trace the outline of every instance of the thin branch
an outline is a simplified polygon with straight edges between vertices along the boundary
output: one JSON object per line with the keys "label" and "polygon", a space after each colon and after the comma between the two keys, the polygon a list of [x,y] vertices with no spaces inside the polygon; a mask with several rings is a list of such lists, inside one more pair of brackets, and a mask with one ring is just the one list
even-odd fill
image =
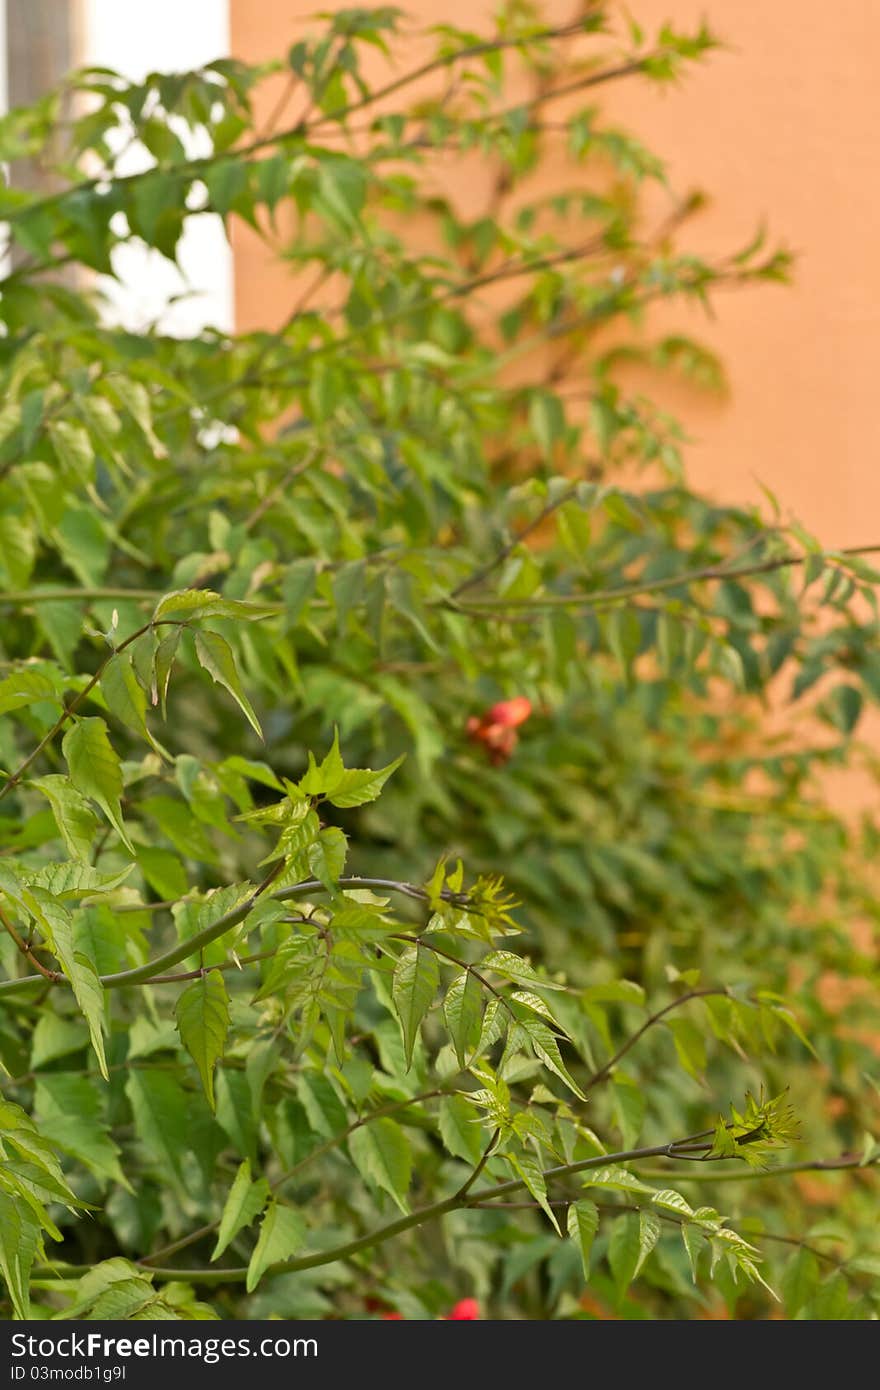
{"label": "thin branch", "polygon": [[584,1089],[588,1092],[594,1087],[606,1081],[619,1061],[635,1046],[646,1032],[670,1013],[693,999],[710,996],[728,996],[729,990],[723,987],[707,987],[687,991],[650,1016],[645,1022],[618,1050],[613,1056],[584,1083]]}
{"label": "thin branch", "polygon": [[[399,1102],[394,1102],[380,1107],[350,1124],[347,1128],[310,1151],[302,1160],[269,1183],[271,1190],[276,1191],[289,1182],[313,1161],[343,1144],[356,1130],[378,1119],[395,1114],[411,1106],[451,1093],[449,1089],[440,1088],[422,1093]],[[169,1256],[211,1234],[220,1226],[221,1217],[210,1222],[137,1261],[139,1265],[150,1267],[152,1262]]]}
{"label": "thin branch", "polygon": [[22,938],[2,908],[0,908],[0,921],[7,932],[19,950],[36,968],[42,977],[54,984],[63,978],[61,973],[45,967],[35,954],[29,943]]}
{"label": "thin branch", "polygon": [[[584,26],[579,22],[545,29],[530,34],[484,41],[464,47],[424,63],[398,78],[354,101],[322,115],[310,123],[298,123],[284,130],[260,136],[234,150],[236,157],[244,159],[265,149],[310,136],[328,123],[345,121],[350,115],[373,105],[435,72],[480,56],[510,48],[522,48],[535,42],[563,38]],[[105,172],[98,176],[77,182],[4,214],[2,221],[9,223],[64,202],[69,197],[91,191],[108,180]],[[198,177],[219,155],[213,153],[177,163],[172,170],[179,178]],[[112,177],[113,186],[126,185],[166,170],[158,163],[147,170]],[[607,69],[607,76],[596,73],[584,85],[591,85],[623,75],[621,68]],[[658,55],[652,54],[640,60],[641,65]]]}
{"label": "thin branch", "polygon": [[483,1172],[497,1144],[500,1134],[500,1129],[496,1128],[489,1140],[479,1160],[470,1174],[455,1195],[459,1200],[463,1200],[468,1192]]}
{"label": "thin branch", "polygon": [[804,564],[814,555],[832,561],[844,557],[880,553],[880,543],[855,547],[847,547],[834,551],[811,552],[807,554],[787,555],[740,567],[712,566],[652,581],[637,582],[587,594],[549,595],[528,599],[477,599],[456,605],[451,594],[446,601],[464,612],[470,611],[504,609],[537,609],[563,607],[593,607],[676,588],[694,583],[754,576]]}
{"label": "thin branch", "polygon": [[[427,1224],[452,1212],[520,1191],[526,1186],[525,1179],[515,1178],[460,1196],[458,1192],[445,1199],[417,1209],[363,1236],[327,1250],[281,1262],[271,1267],[270,1273],[286,1273],[319,1267],[345,1259],[385,1242],[406,1231]],[[651,1157],[674,1157],[677,1150],[686,1145],[697,1136],[689,1136],[685,1139],[667,1144],[592,1156],[574,1163],[561,1165],[545,1170],[543,1174],[546,1183],[589,1170]],[[154,1277],[161,1279],[178,1279],[198,1285],[208,1285],[242,1281],[247,1278],[248,1266],[231,1268],[183,1270],[168,1268],[153,1268]]]}
{"label": "thin branch", "polygon": [[[195,935],[140,966],[97,977],[103,988],[120,988],[152,983],[174,965],[201,950],[242,922],[266,890],[273,874],[281,872],[283,861],[279,861],[261,885],[241,904],[208,925]],[[381,878],[365,878],[357,876],[342,876],[338,882],[340,887],[387,889],[424,903],[428,896],[424,889],[412,884]],[[327,892],[326,885],[313,878],[270,894],[276,900],[282,902],[306,895]],[[12,993],[40,981],[40,976],[29,976],[0,982],[0,994]],[[440,895],[466,909],[468,897],[445,890]],[[63,977],[54,983],[67,984]]]}
{"label": "thin branch", "polygon": [[496,554],[493,558],[459,583],[451,592],[451,598],[456,599],[470,588],[478,585],[504,563],[511,553],[551,515],[558,509],[576,496],[577,488],[572,486],[551,502],[547,503],[534,519],[523,527]]}

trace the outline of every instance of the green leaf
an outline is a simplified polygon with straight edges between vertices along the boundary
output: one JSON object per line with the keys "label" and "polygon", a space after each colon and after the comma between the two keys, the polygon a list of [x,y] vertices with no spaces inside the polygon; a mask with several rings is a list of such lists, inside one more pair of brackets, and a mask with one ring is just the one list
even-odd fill
{"label": "green leaf", "polygon": [[259,737],[263,737],[259,722],[247,698],[242,690],[232,651],[225,639],[218,634],[203,630],[195,634],[195,646],[198,659],[203,668],[209,673],[214,681],[228,690]]}
{"label": "green leaf", "polygon": [[569,1205],[567,1216],[567,1228],[570,1236],[577,1246],[580,1253],[585,1283],[589,1283],[591,1270],[591,1255],[594,1238],[599,1224],[599,1213],[595,1204],[587,1199],[582,1199]]}
{"label": "green leaf", "polygon": [[438,961],[434,953],[419,945],[408,948],[403,952],[395,968],[392,984],[392,997],[402,1028],[407,1069],[411,1066],[413,1049],[421,1024],[432,1003],[439,984],[440,976]]}
{"label": "green leaf", "polygon": [[643,1092],[637,1084],[618,1072],[613,1078],[613,1102],[616,1121],[620,1129],[624,1148],[629,1149],[634,1147],[641,1131],[645,1116],[646,1104]]}
{"label": "green leaf", "polygon": [[481,1126],[472,1106],[459,1093],[441,1098],[439,1107],[438,1125],[441,1138],[448,1152],[474,1166],[479,1161],[482,1152],[481,1135]]}
{"label": "green leaf", "polygon": [[99,823],[84,797],[77,791],[68,777],[61,774],[50,774],[43,777],[32,779],[28,784],[41,792],[49,802],[59,831],[68,851],[73,858],[87,863],[90,858]]}
{"label": "green leaf", "polygon": [[789,1318],[794,1318],[810,1301],[819,1285],[821,1274],[819,1263],[815,1255],[810,1250],[800,1249],[793,1257],[787,1267],[781,1283],[786,1312]]}
{"label": "green leaf", "polygon": [[707,1061],[705,1041],[699,1029],[690,1019],[672,1019],[667,1021],[667,1026],[673,1034],[678,1059],[683,1068],[698,1081],[702,1081]]}
{"label": "green leaf", "polygon": [[572,1092],[581,1100],[586,1100],[586,1096],[574,1080],[563,1062],[556,1037],[547,1024],[538,1019],[523,1018],[520,1025],[527,1035],[535,1053],[546,1066],[565,1083]]}
{"label": "green leaf", "polygon": [[71,916],[61,903],[43,889],[35,887],[21,892],[21,899],[37,922],[50,948],[57,958],[65,975],[71,983],[74,995],[88,1025],[91,1041],[102,1075],[108,1079],[103,1036],[104,1022],[104,991],[94,962],[87,957],[75,940]]}
{"label": "green leaf", "polygon": [[102,1181],[117,1183],[131,1192],[131,1187],[119,1164],[120,1149],[111,1139],[102,1113],[103,1107],[95,1085],[88,1077],[71,1073],[52,1072],[40,1075],[35,1088],[35,1115],[43,1134],[62,1150],[80,1162]]}
{"label": "green leaf", "polygon": [[229,1027],[229,999],[223,975],[219,970],[210,970],[184,990],[177,1002],[176,1009],[177,1026],[183,1043],[196,1064],[210,1108],[215,1109],[213,1074],[217,1060],[223,1054]]}
{"label": "green leaf", "polygon": [[305,1220],[301,1213],[290,1207],[284,1206],[273,1200],[267,1207],[262,1221],[258,1240],[249,1263],[246,1282],[247,1291],[252,1292],[268,1268],[278,1262],[291,1258],[304,1245],[307,1229]]}
{"label": "green leaf", "polygon": [[393,1119],[382,1117],[354,1131],[347,1140],[352,1160],[363,1178],[372,1185],[387,1192],[405,1214],[408,1210],[406,1199],[412,1168],[412,1158],[409,1143],[403,1130]]}
{"label": "green leaf", "polygon": [[659,1217],[654,1213],[648,1210],[642,1210],[639,1214],[639,1254],[633,1277],[637,1277],[650,1254],[656,1245],[661,1233],[661,1222]]}
{"label": "green leaf", "polygon": [[524,1151],[517,1154],[504,1154],[505,1159],[516,1175],[521,1178],[530,1194],[547,1216],[551,1223],[560,1235],[562,1234],[553,1208],[549,1205],[545,1178],[539,1161],[533,1153]]}
{"label": "green leaf", "polygon": [[29,1207],[0,1190],[0,1271],[8,1289],[16,1318],[27,1319],[30,1315],[29,1278],[35,1260],[42,1250],[42,1235],[39,1221]]}
{"label": "green leaf", "polygon": [[347,839],[343,831],[336,827],[332,826],[320,831],[318,837],[308,846],[307,857],[310,870],[331,893],[336,893],[339,879],[345,866],[347,850]]}
{"label": "green leaf", "polygon": [[388,779],[404,760],[403,754],[384,768],[376,771],[365,769],[345,769],[331,791],[327,793],[327,799],[333,805],[339,808],[347,808],[356,807],[376,800]]}
{"label": "green leaf", "polygon": [[529,963],[514,953],[503,950],[496,950],[487,953],[480,963],[480,972],[493,971],[515,981],[554,990],[564,988],[564,986],[541,978]]}
{"label": "green leaf", "polygon": [[164,1181],[172,1177],[181,1187],[183,1178],[182,1159],[187,1150],[190,1125],[186,1093],[180,1085],[178,1077],[164,1070],[138,1067],[130,1070],[125,1087],[133,1112],[136,1132]]}
{"label": "green leaf", "polygon": [[109,741],[106,724],[102,718],[79,719],[66,733],[62,741],[62,749],[74,788],[84,796],[93,799],[102,808],[123,842],[133,855],[134,849],[125,831],[119,803],[123,788],[122,775],[118,757]]}
{"label": "green leaf", "polygon": [[129,653],[115,654],[105,666],[100,683],[102,693],[111,713],[130,729],[146,738],[150,745],[159,751],[146,723],[147,698],[133,670]]}
{"label": "green leaf", "polygon": [[89,435],[84,426],[72,422],[62,420],[51,422],[48,427],[48,433],[57,457],[63,469],[69,476],[68,481],[72,484],[83,484],[93,482],[94,462],[94,452]]}
{"label": "green leaf", "polygon": [[482,1026],[483,994],[481,985],[471,971],[465,970],[449,986],[443,1004],[444,1016],[460,1067],[464,1069],[473,1053],[479,1045]]}
{"label": "green leaf", "polygon": [[4,714],[37,702],[51,700],[60,703],[53,681],[42,672],[23,668],[0,681],[0,715]]}
{"label": "green leaf", "polygon": [[225,1250],[240,1231],[246,1228],[263,1211],[270,1194],[269,1184],[264,1177],[252,1182],[250,1161],[246,1159],[239,1167],[227,1197],[220,1220],[217,1242],[211,1256],[212,1261],[216,1260]]}
{"label": "green leaf", "polygon": [[681,1234],[683,1243],[689,1259],[694,1284],[698,1283],[698,1270],[699,1258],[706,1246],[705,1239],[700,1230],[696,1225],[686,1221],[681,1225]]}
{"label": "green leaf", "polygon": [[628,1213],[614,1223],[608,1245],[608,1260],[614,1280],[618,1301],[622,1300],[634,1278],[639,1262],[641,1250],[640,1225],[639,1214]]}

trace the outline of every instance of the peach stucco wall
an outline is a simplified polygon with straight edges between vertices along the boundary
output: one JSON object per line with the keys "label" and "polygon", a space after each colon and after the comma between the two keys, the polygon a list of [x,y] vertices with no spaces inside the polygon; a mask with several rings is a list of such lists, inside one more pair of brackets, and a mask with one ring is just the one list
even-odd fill
{"label": "peach stucco wall", "polygon": [[[671,402],[683,415],[694,441],[689,453],[690,476],[725,500],[762,502],[758,479],[778,494],[784,506],[831,545],[867,543],[880,536],[880,416],[876,378],[880,340],[880,197],[876,128],[879,107],[876,61],[880,48],[880,4],[875,0],[841,0],[837,5],[805,4],[801,0],[632,0],[629,9],[647,28],[668,18],[685,25],[706,16],[728,45],[678,89],[659,92],[638,81],[606,89],[605,107],[668,159],[674,180],[682,189],[697,187],[710,194],[710,203],[684,234],[696,247],[723,252],[747,243],[760,220],[799,254],[794,289],[760,286],[718,296],[714,320],[683,306],[674,321],[699,335],[720,353],[727,368],[731,392],[722,400],[679,393]],[[281,55],[317,7],[312,0],[231,0],[231,42],[234,55],[255,60]],[[236,256],[236,313],[241,328],[270,323],[287,297],[280,273],[251,240],[242,240]],[[439,17],[474,28],[492,12],[487,0],[410,0],[409,13],[428,22]],[[571,12],[569,1],[547,7],[559,16]]]}

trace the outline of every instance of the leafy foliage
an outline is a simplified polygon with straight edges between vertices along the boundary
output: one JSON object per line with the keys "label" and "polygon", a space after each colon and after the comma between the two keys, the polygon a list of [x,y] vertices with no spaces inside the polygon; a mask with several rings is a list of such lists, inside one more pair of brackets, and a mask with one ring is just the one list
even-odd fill
{"label": "leafy foliage", "polygon": [[[873,822],[852,831],[824,803],[823,769],[858,762],[860,715],[880,694],[874,572],[864,555],[824,548],[796,524],[704,498],[684,481],[681,427],[627,385],[629,367],[686,373],[701,390],[718,387],[720,368],[696,341],[651,335],[655,300],[709,300],[716,286],[785,279],[789,257],[761,239],[720,261],[677,250],[675,233],[700,200],[674,195],[661,160],[582,101],[606,80],[674,81],[716,44],[708,29],[647,35],[603,4],[554,29],[531,4],[510,3],[485,35],[437,26],[428,64],[374,76],[406,40],[395,8],[342,10],[265,68],[227,60],[134,84],[97,69],[0,122],[0,159],[52,164],[52,193],[4,187],[0,207],[13,257],[0,294],[0,769],[0,1065],[0,1264],[11,1316],[161,1318],[352,1315],[389,1305],[411,1317],[437,1316],[466,1285],[504,1316],[765,1316],[779,1296],[789,1317],[870,1318],[877,1313],[875,1070]],[[128,243],[173,263],[188,218],[211,214],[251,230],[291,268],[290,311],[274,331],[182,339],[119,328],[100,293]],[[464,161],[487,185],[486,211],[462,216],[445,176]],[[255,113],[280,82],[295,115],[267,134]],[[551,149],[567,179],[549,199],[529,179]],[[644,191],[668,198],[669,216],[652,226]],[[121,150],[142,148],[144,172],[124,172]],[[779,733],[765,719],[768,702],[792,715]]]}

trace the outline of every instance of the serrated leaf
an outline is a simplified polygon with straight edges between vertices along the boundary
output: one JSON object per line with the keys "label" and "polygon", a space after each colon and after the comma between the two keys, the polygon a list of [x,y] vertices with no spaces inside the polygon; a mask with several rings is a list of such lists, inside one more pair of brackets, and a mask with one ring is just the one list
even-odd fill
{"label": "serrated leaf", "polygon": [[252,1182],[250,1161],[246,1159],[240,1165],[227,1197],[221,1216],[217,1240],[211,1256],[212,1261],[216,1260],[225,1250],[240,1231],[246,1228],[263,1211],[270,1194],[269,1184],[264,1177]]}
{"label": "serrated leaf", "polygon": [[696,1081],[703,1080],[707,1059],[705,1041],[699,1029],[690,1019],[670,1019],[666,1025],[673,1034],[677,1056],[681,1065]]}
{"label": "serrated leaf", "polygon": [[109,711],[126,726],[144,737],[155,750],[160,751],[146,724],[147,698],[134,672],[128,653],[116,653],[105,666],[99,683]]}
{"label": "serrated leaf", "polygon": [[442,1141],[449,1153],[473,1165],[479,1161],[482,1152],[481,1137],[481,1127],[472,1107],[461,1095],[455,1094],[441,1098],[438,1114],[438,1125]]}
{"label": "serrated leaf", "polygon": [[558,1234],[562,1235],[555,1213],[548,1202],[546,1180],[539,1161],[535,1155],[526,1151],[515,1154],[504,1154],[505,1159],[514,1172],[523,1182],[530,1194],[545,1213]]}
{"label": "serrated leaf", "polygon": [[75,859],[85,862],[89,862],[99,822],[84,797],[76,790],[69,778],[61,774],[50,774],[43,777],[30,780],[29,785],[39,790],[48,800],[60,834],[71,856]]}
{"label": "serrated leaf", "polygon": [[[795,1253],[789,1264],[782,1279],[782,1292],[788,1317],[793,1319],[800,1310],[808,1304],[820,1282],[821,1272],[817,1258],[811,1251],[801,1249]],[[880,1274],[879,1268],[872,1273]]]}
{"label": "serrated leaf", "polygon": [[167,693],[181,634],[180,627],[174,627],[159,641],[154,655],[153,678],[151,694],[151,701],[154,706],[158,703],[163,720],[167,717]]}
{"label": "serrated leaf", "polygon": [[87,1077],[73,1073],[51,1072],[38,1077],[34,1102],[35,1114],[43,1134],[63,1151],[71,1155],[102,1180],[114,1182],[131,1191],[131,1187],[119,1164],[120,1149],[110,1138],[102,1116],[101,1100],[93,1082]]}
{"label": "serrated leaf", "polygon": [[639,1254],[633,1277],[637,1277],[657,1242],[661,1232],[661,1221],[654,1213],[648,1210],[642,1210],[639,1214]]}
{"label": "serrated leaf", "polygon": [[569,1235],[577,1246],[580,1254],[585,1282],[589,1282],[591,1269],[591,1253],[594,1239],[599,1223],[599,1213],[595,1204],[587,1199],[582,1199],[569,1205],[567,1216],[567,1227]]}
{"label": "serrated leaf", "polygon": [[210,970],[183,991],[176,1006],[177,1027],[182,1041],[197,1067],[209,1105],[214,1111],[215,1105],[213,1078],[216,1062],[222,1056],[229,1028],[229,999],[223,975],[219,970]]}
{"label": "serrated leaf", "polygon": [[586,1100],[586,1096],[571,1076],[561,1056],[556,1036],[544,1022],[538,1019],[526,1018],[521,1021],[520,1026],[527,1035],[533,1049],[542,1062],[556,1075],[560,1078],[579,1099]]}
{"label": "serrated leaf", "polygon": [[54,899],[77,898],[103,892],[108,892],[122,884],[132,871],[134,865],[126,865],[116,873],[102,873],[89,863],[67,862],[45,864],[38,870],[27,875],[30,885],[44,888]]}
{"label": "serrated leaf", "polygon": [[514,953],[502,950],[487,952],[480,963],[481,972],[492,971],[515,981],[553,990],[562,989],[564,986],[542,978],[538,975],[530,964]]}
{"label": "serrated leaf", "polygon": [[278,1262],[291,1258],[302,1246],[305,1240],[307,1228],[303,1215],[292,1207],[282,1206],[274,1200],[267,1206],[260,1229],[258,1240],[249,1263],[245,1287],[249,1293],[253,1291],[268,1268]]}
{"label": "serrated leaf", "polygon": [[640,1254],[640,1227],[639,1216],[634,1213],[628,1213],[614,1223],[608,1245],[608,1260],[614,1280],[618,1301],[622,1299],[635,1276]]}
{"label": "serrated leaf", "polygon": [[43,672],[32,670],[22,669],[0,680],[0,715],[4,714],[37,702],[48,700],[59,701],[54,684]]}
{"label": "serrated leaf", "polygon": [[103,1077],[109,1080],[103,1039],[104,1019],[104,993],[94,961],[90,960],[75,939],[72,919],[65,907],[42,888],[36,886],[21,893],[21,899],[37,922],[50,948],[57,958],[64,974],[70,982],[74,995],[87,1023],[93,1048]]}
{"label": "serrated leaf", "polygon": [[62,750],[68,766],[71,781],[76,790],[100,805],[127,848],[134,854],[134,848],[127,835],[121,815],[120,805],[123,783],[119,759],[108,738],[104,719],[93,717],[80,720],[66,732],[62,741]]}
{"label": "serrated leaf", "polygon": [[452,981],[447,991],[443,1005],[444,1017],[460,1067],[464,1069],[480,1043],[483,1013],[483,998],[482,987],[471,971],[465,970]]}
{"label": "serrated leaf", "polygon": [[644,1121],[646,1105],[643,1093],[635,1083],[620,1075],[613,1077],[613,1102],[616,1121],[621,1132],[624,1149],[630,1149],[634,1147],[639,1136]]}
{"label": "serrated leaf", "polygon": [[382,1117],[354,1131],[349,1137],[348,1144],[352,1159],[361,1175],[368,1183],[387,1192],[405,1214],[408,1210],[406,1197],[411,1177],[412,1159],[409,1143],[403,1129],[390,1118]]}
{"label": "serrated leaf", "polygon": [[681,1234],[683,1243],[688,1256],[694,1284],[698,1282],[698,1268],[699,1258],[705,1246],[705,1240],[698,1227],[686,1221],[681,1227]]}
{"label": "serrated leaf", "polygon": [[262,739],[262,731],[256,715],[241,687],[232,650],[225,638],[211,631],[201,630],[195,633],[195,649],[200,664],[209,674],[215,682],[223,686],[232,696],[257,734]]}
{"label": "serrated leaf", "polygon": [[310,870],[331,893],[336,893],[338,889],[338,880],[345,866],[347,851],[347,839],[343,831],[337,827],[332,826],[321,830],[317,838],[308,846],[307,857]]}
{"label": "serrated leaf", "polygon": [[420,945],[410,947],[403,952],[395,968],[392,983],[392,998],[401,1024],[407,1069],[411,1068],[413,1050],[420,1026],[434,999],[440,980],[439,965],[435,954]]}
{"label": "serrated leaf", "polygon": [[29,1278],[33,1264],[42,1247],[42,1235],[39,1221],[29,1207],[4,1192],[0,1192],[0,1271],[7,1286],[16,1316],[21,1319],[27,1319],[30,1315]]}
{"label": "serrated leaf", "polygon": [[186,1093],[175,1076],[163,1070],[139,1067],[130,1070],[125,1087],[134,1114],[135,1130],[164,1179],[173,1177],[180,1184],[182,1180],[182,1159],[188,1147],[189,1120]]}
{"label": "serrated leaf", "polygon": [[374,771],[369,769],[345,769],[331,791],[327,793],[327,800],[338,808],[353,808],[373,801],[378,798],[386,782],[405,759],[402,755],[382,769]]}

